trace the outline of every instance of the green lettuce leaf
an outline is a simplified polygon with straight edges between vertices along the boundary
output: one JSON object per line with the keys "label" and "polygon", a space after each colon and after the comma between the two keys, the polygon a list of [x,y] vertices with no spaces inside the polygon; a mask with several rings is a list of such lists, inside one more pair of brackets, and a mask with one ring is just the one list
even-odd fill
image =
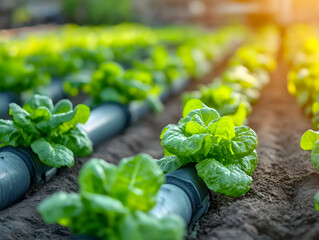
{"label": "green lettuce leaf", "polygon": [[31,113],[40,107],[44,107],[48,109],[49,112],[52,112],[54,108],[54,106],[51,98],[50,98],[46,96],[35,94],[33,97],[28,99],[24,105],[23,108],[24,109],[29,113]]}
{"label": "green lettuce leaf", "polygon": [[315,208],[318,212],[319,210],[319,191],[315,194],[314,198],[315,202]]}
{"label": "green lettuce leaf", "polygon": [[17,128],[12,121],[8,120],[4,120],[0,119],[0,142],[3,144],[0,144],[0,146],[3,146],[8,145],[16,147],[20,144],[21,138],[21,134]]}
{"label": "green lettuce leaf", "polygon": [[[157,193],[160,187],[165,181],[164,177],[162,176],[162,172],[157,165],[153,158],[146,154],[140,154],[133,157],[123,159],[118,166],[118,170],[119,172],[118,177],[111,190],[110,195],[122,201],[126,206],[139,210],[146,211],[151,209],[155,205],[157,197]],[[125,190],[125,194],[123,194],[123,190]]]}
{"label": "green lettuce leaf", "polygon": [[71,101],[67,99],[63,99],[59,101],[58,101],[54,107],[53,112],[54,114],[65,113],[71,111],[73,109],[73,105]]}
{"label": "green lettuce leaf", "polygon": [[226,158],[238,158],[243,157],[249,154],[257,147],[258,143],[257,135],[256,134],[253,130],[246,126],[238,126],[240,127],[235,127],[235,137],[229,140],[227,139],[222,139],[218,145],[214,147],[212,155],[221,157]]}
{"label": "green lettuce leaf", "polygon": [[180,217],[173,215],[161,218],[157,218],[149,213],[150,209],[156,204],[158,190],[165,181],[163,173],[157,165],[152,157],[146,154],[140,154],[135,156],[121,160],[118,166],[107,163],[103,160],[99,159],[92,159],[84,165],[79,174],[79,179],[80,193],[58,193],[45,200],[39,205],[38,210],[47,223],[58,223],[64,226],[68,226],[72,230],[74,234],[79,234],[96,237],[100,239],[139,240],[159,239],[172,240],[182,240],[185,233],[184,221]]}
{"label": "green lettuce leaf", "polygon": [[31,147],[34,153],[38,154],[40,160],[45,164],[49,166],[56,167],[60,167],[64,166],[71,167],[74,165],[74,155],[72,151],[68,148],[62,145],[47,142],[44,138],[40,138],[31,144]]}
{"label": "green lettuce leaf", "polygon": [[172,172],[173,171],[181,167],[182,165],[182,164],[179,160],[177,156],[173,155],[169,156],[166,156],[158,160],[156,160],[157,163],[164,173]]}
{"label": "green lettuce leaf", "polygon": [[90,193],[105,194],[109,193],[113,185],[116,180],[118,173],[117,167],[104,161],[99,159],[92,159],[84,165],[80,171],[79,176],[79,184],[81,187],[81,191],[84,191]]}
{"label": "green lettuce leaf", "polygon": [[43,163],[53,167],[59,167],[66,166],[70,167],[74,165],[74,155],[81,156],[88,156],[93,150],[92,143],[86,132],[77,128],[77,123],[85,124],[89,117],[90,113],[89,107],[80,104],[73,110],[73,106],[70,100],[60,100],[55,106],[49,97],[36,94],[26,101],[23,107],[21,107],[15,103],[11,103],[9,112],[14,120],[0,120],[0,138],[1,146],[12,146],[16,147],[20,146],[27,147],[31,147],[34,152],[38,154],[39,158]]}
{"label": "green lettuce leaf", "polygon": [[317,141],[314,146],[311,152],[311,161],[313,165],[314,165],[317,170],[319,170],[319,141]]}
{"label": "green lettuce leaf", "polygon": [[69,219],[76,216],[83,211],[84,207],[81,198],[78,194],[72,193],[67,194],[63,192],[59,192],[54,194],[48,199],[40,203],[38,210],[46,223],[51,224],[58,222],[62,225],[66,225],[65,223],[66,219]]}
{"label": "green lettuce leaf", "polygon": [[75,126],[75,127],[70,130],[67,132],[55,138],[55,142],[59,144],[63,145],[70,149],[76,156],[88,156],[93,150],[93,145],[87,134],[84,130],[80,129]]}
{"label": "green lettuce leaf", "polygon": [[160,137],[162,140],[161,144],[164,148],[164,157],[156,162],[161,167],[164,172],[171,172],[190,163],[196,163],[196,167],[200,176],[206,183],[211,190],[231,196],[238,196],[247,192],[252,181],[251,176],[257,165],[258,159],[256,149],[258,142],[257,135],[253,130],[246,126],[235,126],[231,117],[226,116],[220,117],[216,110],[210,108],[203,104],[199,99],[188,101],[184,109],[184,115],[177,125],[171,124],[167,126],[163,129]]}
{"label": "green lettuce leaf", "polygon": [[252,178],[249,176],[235,165],[230,165],[226,166],[219,162],[214,159],[206,159],[195,165],[199,176],[203,179],[206,184],[208,188],[215,192],[225,194],[229,196],[239,196],[246,193],[249,189],[249,186],[252,182]]}
{"label": "green lettuce leaf", "polygon": [[319,139],[319,133],[315,131],[311,130],[307,130],[303,135],[300,141],[300,145],[303,150],[312,150],[314,147],[316,143]]}
{"label": "green lettuce leaf", "polygon": [[166,131],[163,137],[162,144],[162,146],[170,152],[178,156],[190,156],[200,151],[204,145],[205,139],[208,134],[200,134],[192,135],[188,138],[180,127],[172,127]]}

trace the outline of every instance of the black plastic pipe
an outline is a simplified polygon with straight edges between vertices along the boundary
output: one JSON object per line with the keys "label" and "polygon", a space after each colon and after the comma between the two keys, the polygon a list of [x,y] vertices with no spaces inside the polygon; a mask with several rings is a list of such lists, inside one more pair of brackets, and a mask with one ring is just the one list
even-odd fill
{"label": "black plastic pipe", "polygon": [[206,213],[210,204],[210,192],[203,180],[198,176],[194,166],[182,168],[167,174],[166,175],[166,182],[161,188],[158,195],[158,201],[156,206],[151,210],[151,214],[161,218],[168,215],[173,214],[179,215],[184,221],[187,227],[191,222],[197,221],[204,213]]}
{"label": "black plastic pipe", "polygon": [[0,149],[0,210],[4,209],[12,204],[22,198],[29,188],[32,182],[41,183],[47,181],[56,174],[57,169],[48,166],[42,163],[34,153],[28,148],[24,148],[4,147]]}
{"label": "black plastic pipe", "polygon": [[96,108],[92,111],[88,121],[85,125],[79,126],[86,131],[93,144],[96,145],[100,143],[113,137],[121,132],[128,126],[130,120],[130,115],[128,110],[126,106],[116,103],[106,103]]}
{"label": "black plastic pipe", "polygon": [[[157,199],[158,197],[157,203],[154,208],[149,213],[159,218],[162,218],[174,214],[180,216],[184,221],[186,226],[190,226],[191,223],[197,221],[201,216],[207,212],[210,204],[210,192],[203,180],[198,176],[194,166],[193,165],[188,167],[182,168],[165,175],[166,177],[166,183],[162,185],[158,193]],[[76,236],[71,239],[78,240],[97,240],[97,238],[85,236]]]}
{"label": "black plastic pipe", "polygon": [[[49,179],[56,174],[57,170],[56,168],[49,167],[40,162],[37,156],[29,149],[6,147],[0,149],[0,210],[9,206],[23,197],[32,182],[40,183]],[[140,104],[140,103],[133,102],[129,107],[116,103],[109,103],[101,105],[92,111],[88,122],[84,125],[79,125],[79,127],[85,130],[88,134],[94,145],[111,138],[120,133],[131,123],[140,119],[149,109],[145,102]],[[167,94],[167,91],[162,94],[163,100],[168,95],[176,93],[180,91],[186,86],[187,82],[186,80],[179,80],[181,81],[176,81],[171,90]],[[57,90],[62,86],[62,82],[58,80],[51,85],[51,97],[61,91]],[[21,181],[25,183],[20,185]]]}
{"label": "black plastic pipe", "polygon": [[[57,170],[42,163],[34,153],[28,148],[2,147],[4,148],[0,148],[0,210],[5,208],[22,198],[29,188],[32,182],[39,183],[49,180],[52,176],[56,174]],[[129,122],[129,114],[127,108],[122,105],[115,103],[108,103],[110,104],[105,104],[93,110],[87,124],[80,126],[80,127],[87,131],[88,134],[94,145],[96,145],[103,141],[112,137],[125,129]]]}

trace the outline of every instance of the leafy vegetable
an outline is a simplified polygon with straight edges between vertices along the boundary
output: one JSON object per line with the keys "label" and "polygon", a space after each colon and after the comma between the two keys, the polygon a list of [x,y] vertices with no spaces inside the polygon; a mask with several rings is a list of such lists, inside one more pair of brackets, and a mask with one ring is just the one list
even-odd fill
{"label": "leafy vegetable", "polygon": [[[296,97],[298,103],[305,111],[308,116],[312,118],[312,124],[315,129],[319,128],[319,95],[318,83],[319,73],[318,69],[319,63],[319,39],[315,31],[312,27],[303,25],[296,25],[289,28],[285,37],[285,53],[287,60],[291,65],[291,69],[288,75],[288,89],[290,93]],[[296,33],[300,33],[302,35],[296,35]]]}
{"label": "leafy vegetable", "polygon": [[94,104],[98,104],[102,102],[107,102],[112,101],[127,104],[134,100],[141,101],[147,101],[152,106],[155,111],[159,112],[162,108],[162,104],[159,97],[161,90],[153,81],[152,76],[149,72],[140,70],[124,70],[121,65],[115,62],[108,62],[101,65],[97,71],[93,74],[91,82],[79,79],[81,82],[73,81],[75,82],[66,82],[65,89],[68,89],[71,94],[76,90],[72,89],[79,86],[93,98]]}
{"label": "leafy vegetable", "polygon": [[308,131],[304,133],[301,139],[300,144],[301,148],[304,150],[311,150],[311,158],[312,164],[317,168],[315,169],[319,170],[319,132],[317,132],[312,130],[308,130]]}
{"label": "leafy vegetable", "polygon": [[79,177],[80,193],[66,193],[62,192],[56,193],[48,199],[44,201],[39,205],[38,209],[46,223],[58,223],[64,226],[68,226],[76,234],[82,234],[97,237],[101,239],[130,239],[135,240],[162,239],[169,240],[182,239],[184,234],[184,222],[178,217],[174,215],[167,216],[160,219],[149,214],[148,211],[152,209],[156,203],[157,193],[161,185],[165,180],[162,172],[155,162],[153,158],[146,154],[140,154],[133,157],[122,159],[117,167],[99,159],[92,159],[81,169]]}
{"label": "leafy vegetable", "polygon": [[[199,99],[206,105],[210,107],[215,109],[222,116],[229,116],[233,121],[236,126],[242,125],[246,118],[247,114],[251,111],[251,107],[245,96],[236,92],[228,86],[221,83],[216,82],[209,86],[201,86],[199,91],[183,94],[183,102],[188,104],[195,104],[195,100],[189,100],[195,98]],[[184,110],[188,108],[187,104],[184,109]],[[203,107],[200,105],[199,103],[199,107]]]}
{"label": "leafy vegetable", "polygon": [[[291,69],[288,75],[288,91],[296,97],[298,104],[304,108],[306,114],[312,118],[312,122],[315,129],[319,128],[319,97],[318,81],[319,73],[318,69],[319,63],[319,39],[316,32],[316,29],[309,25],[297,24],[299,25],[294,25],[288,28],[284,41],[285,56],[290,65]],[[308,130],[303,135],[300,141],[300,145],[302,149],[311,151],[311,161],[315,168],[319,170],[319,131]],[[319,211],[319,193],[318,191],[314,197],[316,211]]]}
{"label": "leafy vegetable", "polygon": [[254,131],[248,127],[244,126],[235,126],[231,118],[225,116],[221,118],[216,110],[208,107],[199,100],[191,100],[185,107],[183,113],[183,118],[179,121],[177,125],[171,124],[164,128],[161,135],[162,145],[164,148],[164,157],[157,161],[164,172],[170,172],[175,170],[190,163],[196,163],[196,168],[199,175],[211,190],[231,196],[238,196],[247,192],[252,181],[250,176],[253,172],[257,164],[257,154],[255,150],[257,146],[257,137]]}
{"label": "leafy vegetable", "polygon": [[24,91],[31,89],[31,88],[36,89],[41,86],[49,84],[50,78],[46,74],[40,73],[33,66],[29,64],[25,64],[24,61],[16,59],[8,60],[3,60],[2,61],[0,57],[1,64],[0,65],[0,91],[9,91],[14,92],[19,94]]}
{"label": "leafy vegetable", "polygon": [[[308,130],[303,135],[300,142],[300,145],[303,150],[311,150],[311,161],[315,168],[319,171],[319,133],[318,131]],[[314,197],[315,203],[315,207],[318,212],[319,210],[319,192],[317,192]]]}
{"label": "leafy vegetable", "polygon": [[59,167],[66,166],[70,167],[74,165],[74,155],[81,156],[88,156],[92,151],[92,142],[88,137],[87,133],[77,127],[78,122],[84,124],[88,119],[90,114],[90,110],[87,106],[79,104],[73,111],[72,103],[68,100],[61,100],[54,106],[50,97],[39,95],[34,95],[24,104],[23,108],[14,103],[10,103],[10,114],[13,118],[13,121],[9,120],[0,120],[0,146],[9,146],[19,147],[17,146],[30,147],[38,155],[40,160],[45,164],[54,167]]}

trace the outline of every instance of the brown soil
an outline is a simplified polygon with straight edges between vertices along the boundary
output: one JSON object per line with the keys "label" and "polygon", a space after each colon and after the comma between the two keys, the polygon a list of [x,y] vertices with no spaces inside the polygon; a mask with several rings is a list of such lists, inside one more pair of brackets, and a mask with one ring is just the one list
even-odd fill
{"label": "brown soil", "polygon": [[[249,125],[257,132],[259,139],[258,153],[259,161],[257,168],[253,176],[254,181],[249,192],[242,197],[234,198],[217,195],[213,200],[208,213],[202,217],[188,239],[234,239],[238,240],[259,239],[319,239],[319,213],[315,211],[313,204],[313,196],[319,188],[319,175],[310,162],[310,154],[301,150],[299,146],[299,139],[303,132],[311,127],[309,121],[296,104],[295,100],[286,92],[286,67],[281,64],[273,75],[271,83],[263,91],[260,101],[255,105],[254,110],[249,119]],[[46,184],[33,186],[26,195],[24,200],[0,212],[0,240],[41,239],[70,239],[71,233],[68,229],[55,224],[47,225],[42,221],[36,209],[39,202],[57,191],[78,191],[77,176],[80,169],[88,158],[78,158],[75,168],[67,169],[61,169],[56,177]],[[109,162],[118,163],[121,158],[126,157],[142,152],[148,153],[156,158],[160,158],[163,151],[158,138],[163,127],[169,123],[176,123],[180,117],[182,109],[179,96],[175,96],[168,101],[164,113],[155,117],[150,113],[140,122],[129,128],[122,134],[113,139],[102,144],[95,149],[93,157],[102,158]],[[188,89],[194,89],[197,84],[193,83]],[[217,74],[222,70],[220,66],[213,75]],[[212,79],[212,75],[204,81]]]}
{"label": "brown soil", "polygon": [[255,130],[258,136],[259,144],[257,149],[259,158],[258,165],[253,175],[254,182],[246,195],[238,198],[232,198],[219,195],[213,200],[209,211],[199,222],[198,226],[197,239],[223,240],[228,239],[244,240],[257,239],[319,239],[319,212],[315,212],[313,196],[319,189],[319,174],[310,162],[310,153],[300,149],[299,141],[302,134],[311,127],[310,121],[305,117],[302,111],[297,105],[295,99],[286,91],[286,82],[287,66],[280,64],[277,69],[272,75],[271,83],[263,90],[260,101],[254,107],[253,113],[249,118],[249,126]]}

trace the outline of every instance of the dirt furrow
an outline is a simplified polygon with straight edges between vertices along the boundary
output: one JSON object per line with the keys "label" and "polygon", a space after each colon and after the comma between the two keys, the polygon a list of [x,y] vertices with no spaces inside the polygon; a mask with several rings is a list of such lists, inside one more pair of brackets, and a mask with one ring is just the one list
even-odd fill
{"label": "dirt furrow", "polygon": [[[36,208],[41,201],[58,191],[74,192],[78,191],[77,177],[80,169],[89,158],[77,158],[75,166],[69,169],[65,168],[59,170],[58,175],[54,177],[51,181],[42,185],[33,185],[23,200],[4,210],[0,211],[0,240],[25,240],[30,239],[34,240],[55,239],[63,240],[70,239],[71,233],[68,229],[57,224],[49,225],[45,224],[37,212]],[[162,129],[169,123],[177,123],[181,116],[182,110],[181,95],[171,97],[166,103],[164,112],[159,115],[149,114],[138,123],[128,128],[125,132],[109,141],[103,143],[94,149],[94,152],[91,157],[101,158],[111,163],[117,164],[122,158],[127,157],[144,152],[149,154],[156,158],[162,157],[163,153],[163,149],[161,146],[159,137]],[[228,55],[211,73],[199,81],[191,83],[186,90],[195,90],[199,84],[205,84],[210,83],[212,79],[220,74],[224,69]]]}
{"label": "dirt furrow", "polygon": [[199,223],[198,239],[234,239],[238,240],[259,239],[319,239],[319,213],[314,210],[313,196],[319,188],[319,175],[310,162],[310,154],[301,150],[299,146],[299,141],[303,132],[311,127],[310,121],[304,116],[302,111],[297,105],[295,99],[286,91],[286,84],[287,66],[280,61],[278,68],[272,75],[270,84],[264,90],[259,101],[255,106],[252,114],[249,119],[249,124],[257,133],[259,141],[258,149],[259,163],[253,175],[254,181],[249,192],[244,196],[237,198],[231,198],[223,196],[216,196],[207,215],[202,218]]}

